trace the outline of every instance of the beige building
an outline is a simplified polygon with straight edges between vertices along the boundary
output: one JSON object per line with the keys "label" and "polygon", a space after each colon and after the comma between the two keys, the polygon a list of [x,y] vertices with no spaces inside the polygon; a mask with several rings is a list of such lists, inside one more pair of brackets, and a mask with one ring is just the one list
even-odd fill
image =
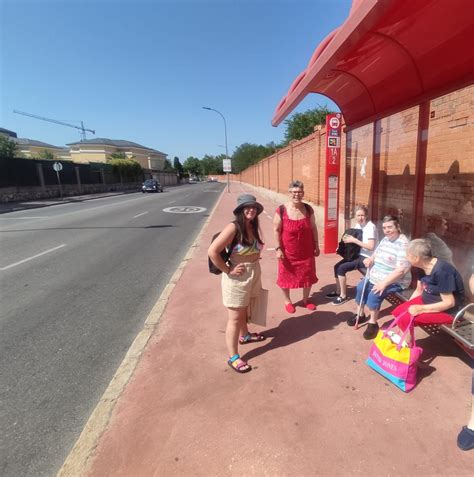
{"label": "beige building", "polygon": [[17,150],[18,156],[31,159],[32,158],[43,158],[45,151],[53,155],[55,160],[71,160],[71,156],[68,148],[56,146],[36,140],[25,138],[12,138],[17,144]]}
{"label": "beige building", "polygon": [[152,149],[130,141],[101,138],[97,138],[68,144],[70,147],[70,156],[73,161],[78,163],[99,162],[106,162],[115,153],[124,153],[127,157],[135,160],[145,169],[149,169],[159,171],[164,169],[166,157],[165,153]]}

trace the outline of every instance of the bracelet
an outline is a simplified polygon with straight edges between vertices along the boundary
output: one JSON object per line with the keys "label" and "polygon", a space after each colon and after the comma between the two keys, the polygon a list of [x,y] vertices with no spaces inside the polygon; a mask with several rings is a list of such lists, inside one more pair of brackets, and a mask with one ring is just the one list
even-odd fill
{"label": "bracelet", "polygon": [[279,246],[275,247],[275,251],[281,250],[281,248],[282,247]]}

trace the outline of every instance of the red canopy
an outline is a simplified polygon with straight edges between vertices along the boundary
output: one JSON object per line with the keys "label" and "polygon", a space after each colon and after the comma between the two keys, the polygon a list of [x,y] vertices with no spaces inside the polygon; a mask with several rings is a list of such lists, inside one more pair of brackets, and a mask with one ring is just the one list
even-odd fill
{"label": "red canopy", "polygon": [[341,109],[346,125],[353,127],[412,106],[428,98],[435,97],[474,83],[474,0],[353,0],[351,12],[344,24],[329,34],[314,52],[305,70],[297,76],[286,95],[277,106],[272,122],[275,127],[310,93],[320,93],[332,99]]}

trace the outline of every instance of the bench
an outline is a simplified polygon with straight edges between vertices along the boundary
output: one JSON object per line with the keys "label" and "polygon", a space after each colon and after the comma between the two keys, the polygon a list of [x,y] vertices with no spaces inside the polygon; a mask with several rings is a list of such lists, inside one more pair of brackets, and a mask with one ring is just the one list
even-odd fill
{"label": "bench", "polygon": [[[456,314],[452,324],[450,325],[438,325],[434,324],[426,325],[422,325],[421,328],[430,335],[439,334],[439,331],[443,331],[453,337],[470,356],[473,356],[474,350],[474,322],[471,316],[470,319],[466,317],[468,310],[472,308],[474,311],[474,303],[470,303],[464,307]],[[412,290],[405,290],[401,292],[392,293],[385,298],[391,305],[397,306],[407,301],[410,297]]]}

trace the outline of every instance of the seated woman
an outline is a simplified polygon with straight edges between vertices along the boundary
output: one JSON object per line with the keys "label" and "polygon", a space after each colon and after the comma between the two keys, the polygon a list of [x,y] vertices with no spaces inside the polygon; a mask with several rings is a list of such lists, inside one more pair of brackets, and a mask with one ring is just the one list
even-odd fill
{"label": "seated woman", "polygon": [[458,271],[449,262],[433,257],[431,245],[427,239],[415,239],[409,243],[407,251],[407,258],[411,265],[422,270],[417,287],[409,301],[398,306],[393,312],[394,317],[399,317],[398,326],[403,332],[408,326],[414,316],[414,325],[431,324],[448,324],[452,322],[456,313],[462,306],[464,299],[464,288],[462,279]]}
{"label": "seated woman", "polygon": [[344,243],[353,243],[361,247],[359,256],[354,260],[347,260],[344,258],[335,264],[334,271],[336,283],[336,290],[326,295],[329,298],[335,298],[332,303],[334,305],[339,305],[344,303],[350,299],[347,296],[347,291],[346,274],[351,271],[358,270],[365,275],[366,269],[363,262],[365,258],[370,257],[374,251],[377,240],[377,231],[373,222],[368,219],[368,208],[362,205],[358,205],[355,210],[356,224],[354,228],[362,230],[362,240],[359,240],[355,237],[348,235],[343,238]]}

